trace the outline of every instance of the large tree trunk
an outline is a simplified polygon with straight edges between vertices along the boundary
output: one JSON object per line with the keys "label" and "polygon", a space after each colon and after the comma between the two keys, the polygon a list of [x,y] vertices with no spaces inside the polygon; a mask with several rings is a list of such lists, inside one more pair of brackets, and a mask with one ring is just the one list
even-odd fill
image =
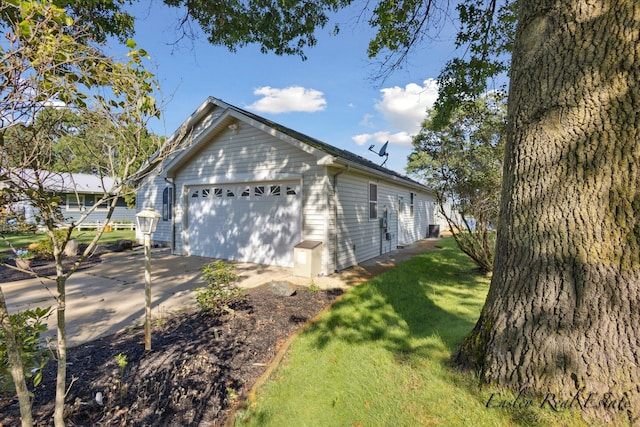
{"label": "large tree trunk", "polygon": [[636,418],[640,409],[640,76],[640,3],[636,0],[522,0],[511,71],[508,132],[501,209],[494,272],[488,298],[477,325],[461,349],[458,361],[481,371],[486,382],[507,385],[515,389],[526,389],[543,394],[554,392],[557,402],[581,394],[572,407],[577,408],[593,393],[586,406],[606,410],[604,401],[617,403],[611,410],[633,409]]}

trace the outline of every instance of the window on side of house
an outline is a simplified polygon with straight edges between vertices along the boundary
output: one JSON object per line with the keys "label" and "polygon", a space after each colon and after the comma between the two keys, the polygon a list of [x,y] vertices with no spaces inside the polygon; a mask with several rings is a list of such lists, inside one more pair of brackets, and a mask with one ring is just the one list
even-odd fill
{"label": "window on side of house", "polygon": [[67,209],[69,211],[84,211],[85,207],[85,195],[81,194],[79,195],[71,194],[66,195]]}
{"label": "window on side of house", "polygon": [[[96,210],[99,211],[108,211],[110,207],[112,201],[111,198],[107,198],[107,199],[103,201],[97,206]],[[97,203],[103,196],[96,195],[94,198],[94,202],[92,203]]]}
{"label": "window on side of house", "polygon": [[369,220],[376,220],[378,215],[377,216],[378,205],[377,188],[377,184],[369,183]]}
{"label": "window on side of house", "polygon": [[172,198],[173,200],[172,188],[167,187],[163,190],[162,203],[162,221],[168,221],[172,219]]}
{"label": "window on side of house", "polygon": [[415,198],[416,194],[412,192],[410,194],[410,214],[413,218],[414,214],[414,206]]}

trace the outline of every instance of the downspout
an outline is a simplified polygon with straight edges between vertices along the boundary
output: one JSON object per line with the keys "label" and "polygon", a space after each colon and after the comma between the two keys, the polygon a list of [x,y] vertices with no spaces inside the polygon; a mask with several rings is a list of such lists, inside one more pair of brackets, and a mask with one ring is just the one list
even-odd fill
{"label": "downspout", "polygon": [[340,171],[333,176],[333,187],[334,209],[334,224],[335,228],[334,237],[334,272],[338,272],[338,242],[339,238],[338,215],[338,195],[337,188],[338,176],[350,170],[350,166],[346,164],[346,168]]}
{"label": "downspout", "polygon": [[176,213],[174,208],[175,202],[175,181],[171,178],[164,177],[165,182],[171,186],[171,192],[170,203],[169,210],[170,208],[171,226],[171,253],[175,255],[175,237],[176,231],[174,214]]}

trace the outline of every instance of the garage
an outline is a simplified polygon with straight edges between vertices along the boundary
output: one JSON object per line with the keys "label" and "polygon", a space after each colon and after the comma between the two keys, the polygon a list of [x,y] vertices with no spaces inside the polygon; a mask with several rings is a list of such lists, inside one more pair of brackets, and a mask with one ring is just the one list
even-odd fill
{"label": "garage", "polygon": [[299,181],[269,181],[190,186],[187,192],[187,217],[185,245],[189,254],[193,255],[289,267],[293,267],[293,248],[301,239],[301,187]]}

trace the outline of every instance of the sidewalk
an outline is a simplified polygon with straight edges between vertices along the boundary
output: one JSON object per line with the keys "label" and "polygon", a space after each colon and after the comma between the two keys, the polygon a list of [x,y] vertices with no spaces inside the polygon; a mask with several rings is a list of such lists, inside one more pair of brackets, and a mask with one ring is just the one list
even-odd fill
{"label": "sidewalk", "polygon": [[[103,261],[94,267],[76,272],[67,283],[67,336],[70,347],[130,327],[140,325],[144,318],[144,255],[142,251],[103,254]],[[194,304],[195,294],[192,289],[202,286],[201,268],[214,260],[207,258],[192,256],[187,257],[171,255],[168,249],[152,250],[152,310],[154,319],[161,319],[173,312],[181,310]],[[438,239],[428,239],[386,254],[332,275],[314,278],[313,283],[323,289],[338,288],[347,288],[363,282],[420,253],[434,249]],[[56,282],[42,282],[37,278],[2,284],[2,288],[11,313],[29,308],[55,306]],[[313,279],[294,277],[290,268],[243,263],[237,263],[237,272],[242,277],[239,286],[249,288],[276,281],[287,281],[296,285],[309,286]],[[49,335],[55,336],[56,321],[54,313],[49,319]]]}

